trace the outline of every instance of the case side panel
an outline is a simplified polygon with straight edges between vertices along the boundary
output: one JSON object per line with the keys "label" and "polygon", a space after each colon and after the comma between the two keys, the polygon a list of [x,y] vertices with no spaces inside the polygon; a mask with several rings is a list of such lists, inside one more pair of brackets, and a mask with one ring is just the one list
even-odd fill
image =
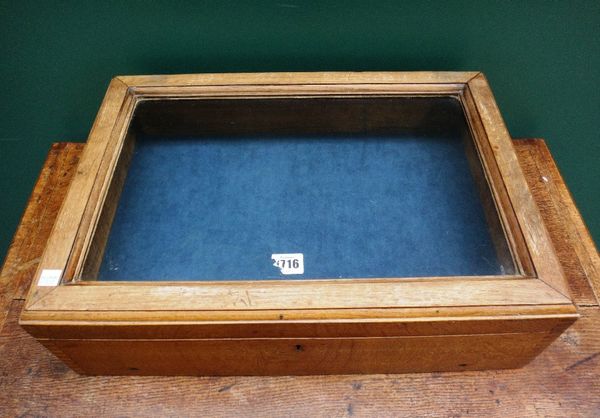
{"label": "case side panel", "polygon": [[561,332],[529,333],[375,338],[241,339],[170,340],[153,341],[137,340],[41,340],[42,344],[63,357],[68,357],[68,363],[85,374],[94,375],[271,375],[364,374],[455,371],[515,368],[524,366],[556,338]]}

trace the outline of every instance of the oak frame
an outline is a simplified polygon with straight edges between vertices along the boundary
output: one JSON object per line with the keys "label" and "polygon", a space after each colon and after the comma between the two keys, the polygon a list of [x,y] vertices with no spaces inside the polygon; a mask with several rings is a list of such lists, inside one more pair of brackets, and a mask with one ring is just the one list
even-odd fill
{"label": "oak frame", "polygon": [[[422,72],[418,73],[293,73],[126,76],[113,78],[93,126],[77,170],[38,267],[19,323],[78,372],[95,374],[297,374],[457,370],[522,366],[578,317],[561,268],[512,147],[512,143],[485,77],[479,72]],[[518,273],[514,275],[388,279],[352,279],[336,280],[217,282],[140,282],[132,283],[90,282],[78,280],[96,228],[135,107],[143,100],[187,98],[357,97],[380,97],[405,95],[454,96],[461,101]],[[315,359],[303,369],[293,362],[294,354],[281,354],[294,364],[258,367],[223,364],[220,370],[209,367],[205,358],[192,366],[189,373],[170,360],[143,371],[122,362],[93,364],[100,356],[90,345],[95,341],[116,343],[109,353],[119,360],[135,346],[160,351],[164,340],[194,344],[220,341],[227,344],[260,339],[271,345],[275,340],[296,347],[295,340],[357,344],[357,339],[372,339],[388,345],[385,339],[411,339],[426,347],[430,338],[448,337],[458,350],[474,342],[473,337],[502,341],[518,336],[522,356],[507,358],[510,348],[495,354],[471,353],[470,364],[456,362],[440,353],[440,362],[373,364],[325,365]],[[37,286],[43,269],[63,270],[62,284],[55,286]]]}

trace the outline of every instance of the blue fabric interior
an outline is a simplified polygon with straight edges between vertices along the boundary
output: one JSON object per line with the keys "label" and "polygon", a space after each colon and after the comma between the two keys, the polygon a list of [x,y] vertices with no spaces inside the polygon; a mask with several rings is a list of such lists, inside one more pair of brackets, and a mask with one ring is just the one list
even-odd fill
{"label": "blue fabric interior", "polygon": [[[229,138],[182,138],[142,137],[138,140],[113,223],[98,276],[99,280],[125,281],[146,280],[231,280],[400,277],[501,274],[503,270],[499,263],[465,153],[465,144],[458,138],[404,136],[259,137]],[[271,263],[272,253],[304,253],[304,275],[283,276]]]}

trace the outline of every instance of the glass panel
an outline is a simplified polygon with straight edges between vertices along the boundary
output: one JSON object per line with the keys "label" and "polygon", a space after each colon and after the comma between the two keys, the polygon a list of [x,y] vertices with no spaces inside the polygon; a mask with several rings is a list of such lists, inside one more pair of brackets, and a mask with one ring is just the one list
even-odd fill
{"label": "glass panel", "polygon": [[[123,161],[118,169],[127,174],[123,185],[112,184],[118,201],[114,216],[102,216],[111,228],[107,239],[96,247],[105,250],[99,268],[88,267],[83,278],[115,281],[308,279],[486,275],[514,273],[514,267],[489,194],[459,101],[451,97],[405,98],[376,99],[209,100],[150,102],[139,107],[130,129],[131,161]],[[298,255],[272,259],[272,254],[302,254],[302,260]]]}

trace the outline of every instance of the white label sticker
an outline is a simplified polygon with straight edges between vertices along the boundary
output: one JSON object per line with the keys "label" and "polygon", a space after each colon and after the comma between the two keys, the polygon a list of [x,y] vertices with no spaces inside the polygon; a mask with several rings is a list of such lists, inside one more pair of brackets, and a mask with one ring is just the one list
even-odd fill
{"label": "white label sticker", "polygon": [[62,270],[58,269],[43,269],[40,275],[39,281],[38,282],[38,286],[57,286],[60,282],[62,274]]}
{"label": "white label sticker", "polygon": [[282,274],[287,275],[300,274],[304,274],[304,258],[302,253],[293,253],[289,254],[272,254],[271,258],[273,262],[273,266],[279,268]]}

